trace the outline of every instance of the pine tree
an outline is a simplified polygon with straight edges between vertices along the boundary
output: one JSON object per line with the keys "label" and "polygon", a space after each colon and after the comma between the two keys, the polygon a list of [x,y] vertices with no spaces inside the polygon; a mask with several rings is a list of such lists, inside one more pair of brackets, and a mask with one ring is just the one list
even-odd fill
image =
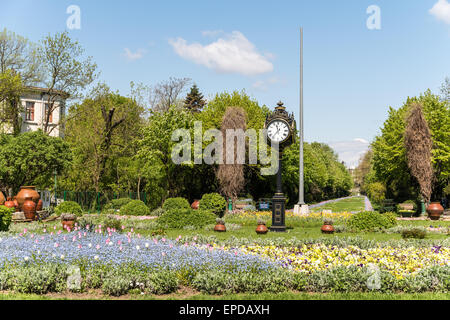
{"label": "pine tree", "polygon": [[187,96],[185,100],[185,108],[191,111],[192,112],[200,112],[206,104],[206,101],[203,96],[200,92],[199,89],[196,84],[194,84]]}

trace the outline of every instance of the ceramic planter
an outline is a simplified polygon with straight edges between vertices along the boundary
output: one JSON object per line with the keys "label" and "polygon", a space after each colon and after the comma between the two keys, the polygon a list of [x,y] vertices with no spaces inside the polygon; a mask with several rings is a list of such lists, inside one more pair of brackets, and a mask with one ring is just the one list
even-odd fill
{"label": "ceramic planter", "polygon": [[256,230],[256,233],[260,235],[263,235],[268,233],[268,229],[265,224],[259,224]]}
{"label": "ceramic planter", "polygon": [[39,199],[40,199],[40,195],[39,194],[34,186],[23,186],[19,192],[16,197],[19,206],[20,207],[18,208],[23,210],[23,205],[25,201],[27,198],[31,198],[31,199],[36,205]]}
{"label": "ceramic planter", "polygon": [[36,209],[37,212],[42,211],[43,207],[43,201],[40,199],[37,204]]}
{"label": "ceramic planter", "polygon": [[426,210],[430,219],[433,220],[439,220],[444,211],[444,209],[442,206],[439,202],[432,202],[427,208]]}
{"label": "ceramic planter", "polygon": [[75,220],[62,220],[62,225],[64,230],[73,230],[74,228]]}
{"label": "ceramic planter", "polygon": [[226,232],[226,226],[223,224],[217,224],[214,229],[214,231],[219,232]]}
{"label": "ceramic planter", "polygon": [[13,201],[12,202],[11,198],[7,198],[9,199],[4,203],[4,207],[5,206],[11,209],[13,209],[13,207],[15,211],[15,206],[15,205]]}
{"label": "ceramic planter", "polygon": [[4,205],[5,201],[6,201],[5,197],[1,191],[0,192],[0,205]]}
{"label": "ceramic planter", "polygon": [[35,220],[36,214],[36,204],[32,199],[31,197],[27,197],[22,206],[22,209],[27,220]]}
{"label": "ceramic planter", "polygon": [[197,210],[199,209],[200,201],[198,200],[196,200],[192,203],[191,207],[192,209]]}
{"label": "ceramic planter", "polygon": [[324,224],[321,228],[321,232],[324,234],[332,234],[336,231],[335,230],[333,226],[334,225]]}

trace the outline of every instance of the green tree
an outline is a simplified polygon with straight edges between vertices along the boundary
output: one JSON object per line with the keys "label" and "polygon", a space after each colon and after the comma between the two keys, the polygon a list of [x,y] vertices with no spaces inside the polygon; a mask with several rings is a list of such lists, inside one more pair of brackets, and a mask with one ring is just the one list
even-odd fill
{"label": "green tree", "polygon": [[42,41],[42,46],[38,48],[37,55],[44,71],[44,76],[43,83],[47,89],[46,93],[48,109],[43,124],[43,132],[50,133],[56,126],[50,126],[50,116],[58,107],[57,101],[62,93],[73,99],[80,97],[81,91],[93,82],[97,75],[96,74],[97,65],[93,63],[91,57],[84,58],[84,50],[78,42],[71,39],[67,31],[46,36]]}
{"label": "green tree", "polygon": [[178,165],[172,162],[172,149],[178,142],[172,141],[172,135],[176,129],[187,129],[192,130],[194,118],[191,113],[183,109],[179,109],[172,105],[166,112],[156,112],[151,115],[142,131],[142,138],[137,142],[138,146],[138,150],[137,155],[143,165],[143,172],[146,182],[146,190],[152,194],[153,205],[161,205],[166,198],[181,196],[185,189],[190,188],[191,182],[191,176],[186,176],[186,171],[192,170],[192,165]]}
{"label": "green tree", "polygon": [[448,183],[450,175],[450,111],[448,103],[441,101],[438,96],[433,94],[429,90],[418,97],[408,98],[404,105],[397,110],[390,108],[388,118],[381,129],[381,135],[377,136],[372,144],[373,152],[373,166],[377,180],[385,185],[387,189],[387,196],[402,201],[413,198],[417,198],[418,194],[418,185],[411,175],[407,163],[406,149],[404,142],[404,138],[406,127],[406,117],[410,108],[413,103],[420,103],[423,107],[423,112],[431,133],[432,141],[433,145],[432,150],[432,160],[435,179],[432,198],[440,198],[442,195],[442,190]]}
{"label": "green tree", "polygon": [[82,103],[74,105],[69,109],[68,120],[66,126],[66,139],[70,144],[74,154],[74,162],[65,182],[72,190],[93,190],[97,191],[109,189],[110,184],[120,184],[121,179],[118,175],[122,172],[118,168],[118,163],[124,164],[121,159],[128,157],[133,157],[136,151],[134,143],[138,138],[143,121],[141,117],[144,110],[134,99],[121,96],[117,93],[112,92],[106,85],[98,85]]}
{"label": "green tree", "polygon": [[31,43],[27,39],[5,29],[0,34],[0,131],[11,131],[15,135],[20,134],[22,121],[20,115],[23,110],[20,100],[20,95],[25,86],[29,86],[39,83],[42,79],[42,68],[36,53],[37,48],[35,44]]}
{"label": "green tree", "polygon": [[72,157],[69,146],[66,142],[59,138],[47,136],[40,129],[39,131],[23,133],[16,137],[0,135],[0,140],[2,147],[0,150],[0,186],[5,190],[11,189],[14,193],[18,191],[21,185],[35,185],[40,188],[46,188],[51,186],[53,182],[54,172],[63,173],[70,164]]}
{"label": "green tree", "polygon": [[194,84],[189,93],[188,93],[184,102],[185,106],[185,108],[192,112],[199,112],[204,108],[206,104],[206,100],[204,100],[204,97],[199,90],[199,89],[196,84]]}

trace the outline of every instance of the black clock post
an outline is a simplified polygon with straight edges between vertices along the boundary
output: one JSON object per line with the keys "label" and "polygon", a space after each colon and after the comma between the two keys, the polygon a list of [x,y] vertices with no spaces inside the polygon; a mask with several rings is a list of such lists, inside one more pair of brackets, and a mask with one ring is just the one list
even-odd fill
{"label": "black clock post", "polygon": [[272,225],[270,230],[274,232],[286,232],[285,218],[286,200],[283,192],[282,181],[282,175],[283,149],[294,143],[296,127],[295,119],[293,114],[288,114],[282,102],[279,102],[274,112],[267,117],[265,124],[265,128],[269,128],[272,122],[283,122],[287,124],[289,132],[286,138],[281,141],[271,141],[270,136],[267,142],[271,145],[277,142],[278,146],[278,151],[279,155],[278,160],[278,170],[276,180],[276,192],[272,200]]}
{"label": "black clock post", "polygon": [[278,232],[286,232],[285,217],[285,211],[286,199],[283,192],[282,185],[282,158],[283,154],[281,149],[279,152],[279,168],[277,173],[276,182],[276,192],[272,200],[272,225],[270,228],[271,231]]}

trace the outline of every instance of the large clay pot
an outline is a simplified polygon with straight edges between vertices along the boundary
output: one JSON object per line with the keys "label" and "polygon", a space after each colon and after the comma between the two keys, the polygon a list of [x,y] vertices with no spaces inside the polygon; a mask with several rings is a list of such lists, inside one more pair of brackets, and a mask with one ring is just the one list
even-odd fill
{"label": "large clay pot", "polygon": [[74,228],[75,221],[73,220],[60,220],[62,221],[62,225],[64,230],[73,230]]}
{"label": "large clay pot", "polygon": [[430,219],[433,220],[439,220],[444,211],[444,209],[442,206],[439,202],[432,202],[427,208],[426,210]]}
{"label": "large clay pot", "polygon": [[26,199],[30,197],[32,201],[34,201],[36,205],[39,199],[40,199],[40,195],[39,194],[36,190],[34,186],[23,186],[19,192],[16,197],[19,206],[20,207],[18,208],[23,210],[23,205]]}
{"label": "large clay pot", "polygon": [[199,209],[200,201],[198,200],[196,200],[192,203],[191,207],[192,209],[197,210]]}
{"label": "large clay pot", "polygon": [[334,225],[324,224],[321,228],[321,232],[325,234],[333,234],[335,231],[334,227],[332,226]]}
{"label": "large clay pot", "polygon": [[11,198],[7,198],[9,199],[4,203],[4,207],[5,206],[12,209],[13,207],[15,210],[15,205],[13,201],[12,202]]}
{"label": "large clay pot", "polygon": [[0,190],[0,205],[4,205],[4,204],[6,200],[2,192]]}
{"label": "large clay pot", "polygon": [[36,210],[37,212],[42,211],[43,207],[43,201],[40,199],[37,204],[36,206]]}
{"label": "large clay pot", "polygon": [[268,233],[268,229],[265,224],[259,224],[256,230],[256,233],[262,235],[266,234]]}
{"label": "large clay pot", "polygon": [[25,215],[26,219],[31,220],[35,220],[36,216],[36,204],[32,199],[31,197],[27,197],[25,201],[22,206],[22,209]]}
{"label": "large clay pot", "polygon": [[214,229],[214,231],[219,232],[226,232],[226,226],[223,224],[217,224]]}
{"label": "large clay pot", "polygon": [[12,201],[13,201],[16,211],[17,212],[19,212],[19,207],[18,200],[17,202],[16,196],[14,196]]}

